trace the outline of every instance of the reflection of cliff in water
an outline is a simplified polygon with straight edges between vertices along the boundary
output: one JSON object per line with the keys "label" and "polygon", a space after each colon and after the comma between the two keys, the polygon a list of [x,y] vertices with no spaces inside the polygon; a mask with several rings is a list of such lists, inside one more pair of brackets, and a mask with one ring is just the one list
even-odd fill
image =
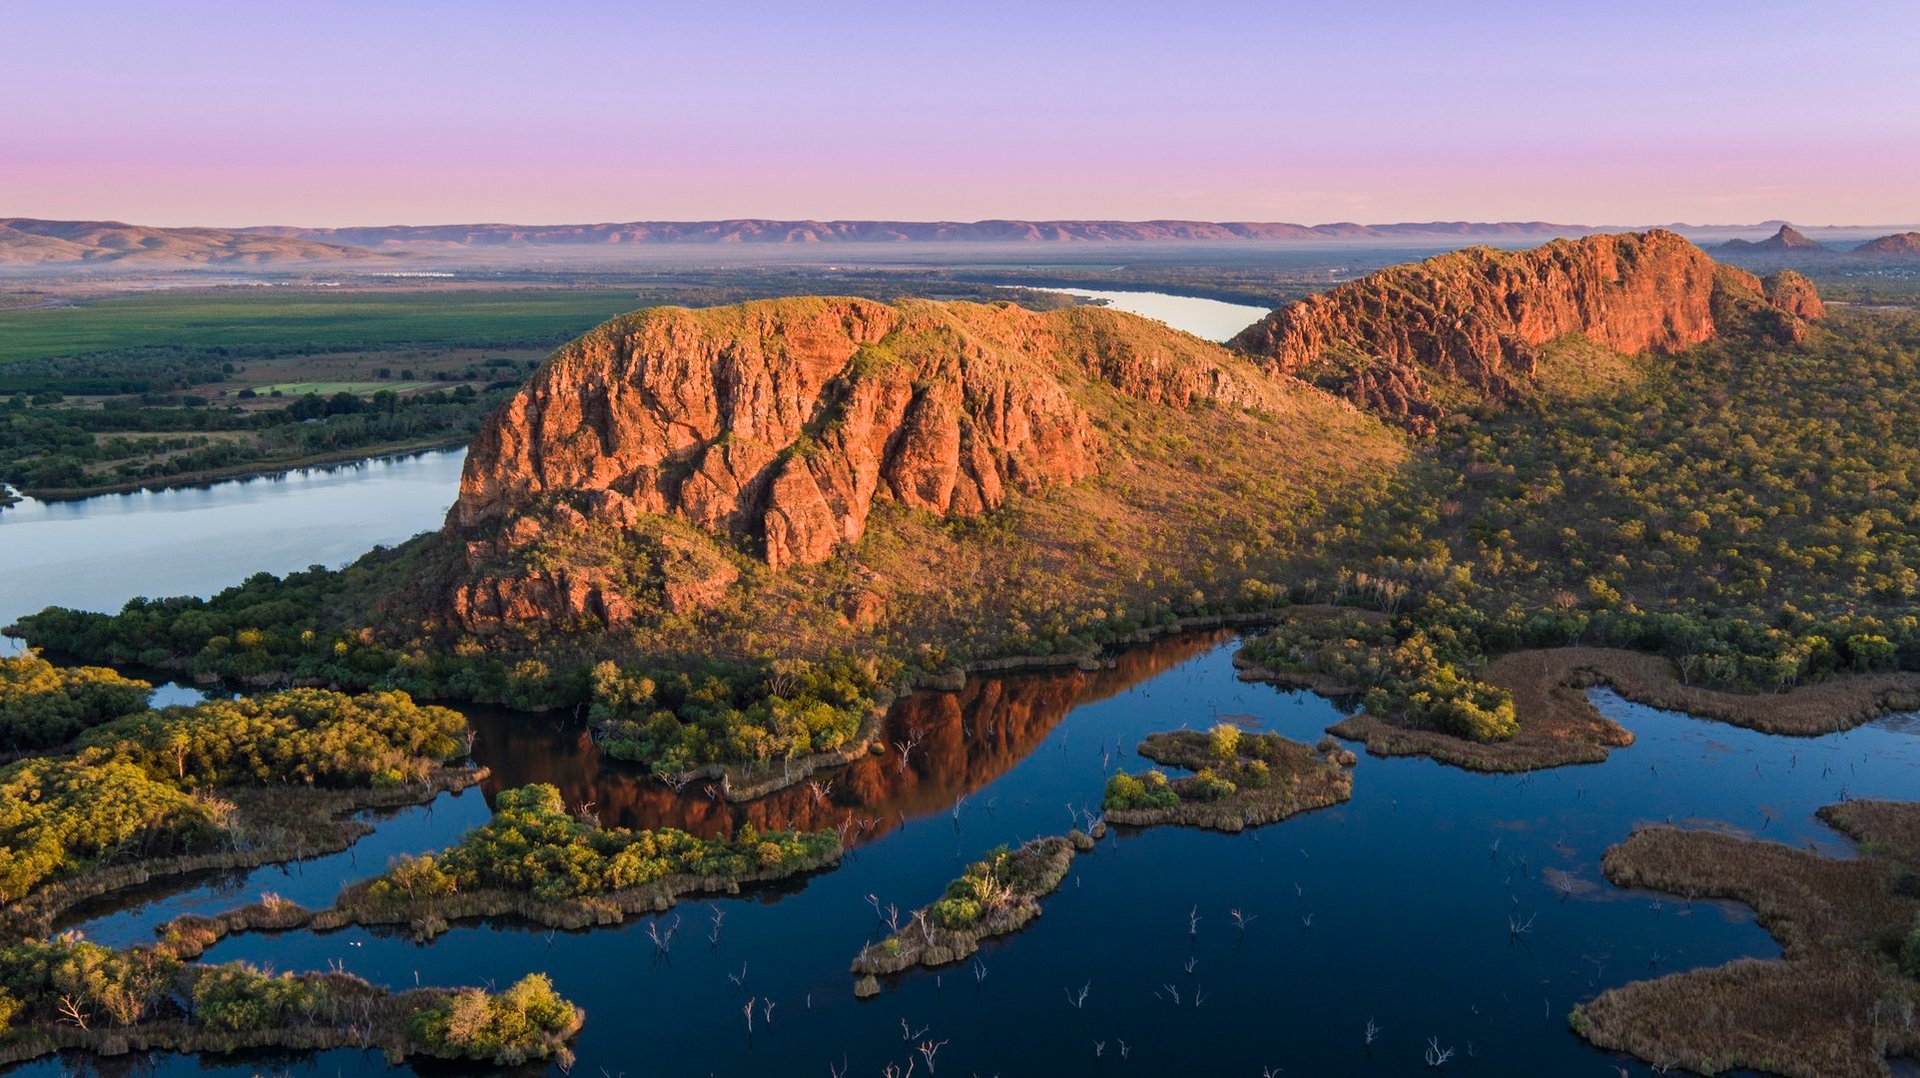
{"label": "reflection of cliff in water", "polygon": [[[948,810],[959,798],[991,782],[1027,756],[1073,708],[1122,692],[1231,638],[1227,632],[1186,635],[1121,653],[1101,670],[1073,669],[973,677],[960,692],[917,692],[896,703],[888,716],[885,754],[870,755],[791,788],[748,803],[729,804],[699,780],[678,793],[632,766],[603,759],[586,728],[572,720],[477,708],[467,711],[479,734],[474,756],[493,770],[483,788],[490,801],[500,790],[535,782],[555,784],[571,807],[589,804],[605,824],[630,827],[676,827],[707,836],[730,832],[746,821],[761,829],[842,829],[851,844],[876,836],[909,818]],[[912,746],[902,767],[900,745]]]}

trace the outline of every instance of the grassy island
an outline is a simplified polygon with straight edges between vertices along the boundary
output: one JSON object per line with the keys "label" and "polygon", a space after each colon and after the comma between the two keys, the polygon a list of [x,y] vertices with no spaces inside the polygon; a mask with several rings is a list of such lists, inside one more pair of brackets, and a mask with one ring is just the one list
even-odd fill
{"label": "grassy island", "polygon": [[1643,830],[1607,852],[1603,868],[1613,883],[1700,898],[1734,899],[1753,907],[1760,923],[1782,943],[1782,960],[1744,960],[1613,988],[1575,1009],[1570,1018],[1575,1031],[1598,1046],[1629,1053],[1657,1067],[1678,1066],[1703,1073],[1750,1069],[1807,1078],[1866,1078],[1888,1074],[1887,1057],[1920,1054],[1920,885],[1920,804],[1854,800],[1821,809],[1820,817],[1858,842],[1862,857],[1839,861],[1781,845],[1715,833],[1660,827]]}
{"label": "grassy island", "polygon": [[1012,851],[1002,847],[968,866],[937,902],[913,912],[904,925],[893,916],[888,937],[864,947],[850,967],[860,979],[855,993],[864,997],[878,993],[875,976],[901,972],[916,966],[935,967],[961,961],[975,953],[984,940],[1017,932],[1041,915],[1040,899],[1060,887],[1077,852],[1090,849],[1104,832],[1104,824],[1096,824],[1093,834],[1079,832],[1033,840]]}
{"label": "grassy island", "polygon": [[455,711],[416,704],[402,692],[350,696],[318,690],[296,690],[251,698],[141,712],[86,730],[68,754],[29,758],[0,769],[0,898],[7,902],[0,928],[42,933],[52,918],[75,902],[160,876],[208,869],[251,866],[343,848],[370,828],[345,816],[360,809],[415,803],[478,780],[475,772],[446,765],[466,752],[466,720]]}
{"label": "grassy island", "polygon": [[675,829],[640,830],[605,828],[567,812],[557,789],[542,783],[499,793],[493,818],[441,853],[399,858],[383,875],[346,887],[332,908],[313,912],[285,902],[260,902],[214,917],[185,917],[163,927],[163,934],[197,953],[231,932],[305,927],[322,931],[354,924],[406,924],[423,940],[441,933],[455,920],[511,916],[553,927],[572,929],[622,922],[627,915],[668,909],[681,894],[736,893],[745,885],[788,878],[837,864],[844,850],[834,832],[758,831],[745,824],[732,839],[703,839]]}
{"label": "grassy island", "polygon": [[1140,826],[1175,824],[1235,832],[1348,800],[1352,792],[1351,753],[1330,744],[1322,753],[1273,733],[1249,733],[1229,724],[1219,724],[1209,732],[1177,731],[1152,734],[1137,748],[1140,754],[1158,763],[1192,770],[1196,774],[1170,779],[1158,769],[1139,775],[1118,772],[1107,783],[1103,807],[1106,818],[1114,824]]}
{"label": "grassy island", "polygon": [[242,963],[205,966],[192,964],[166,945],[114,950],[69,935],[0,947],[0,1063],[14,1063],[74,1048],[108,1056],[134,1051],[226,1052],[263,1048],[303,1050],[378,1047],[394,1062],[415,1055],[506,1065],[547,1058],[572,1059],[566,1044],[581,1027],[584,1013],[556,993],[547,977],[531,974],[500,993],[477,989],[417,989],[395,994],[343,973],[271,974]]}

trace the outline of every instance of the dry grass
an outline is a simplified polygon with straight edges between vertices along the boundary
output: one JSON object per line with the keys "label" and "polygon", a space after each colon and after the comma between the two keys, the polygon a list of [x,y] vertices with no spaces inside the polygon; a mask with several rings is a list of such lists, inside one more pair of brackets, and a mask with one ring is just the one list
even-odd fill
{"label": "dry grass", "polygon": [[[1737,1067],[1811,1078],[1887,1075],[1886,1056],[1920,1053],[1920,983],[1901,974],[1887,953],[1887,944],[1914,923],[1920,902],[1895,890],[1893,864],[1872,854],[1856,860],[1829,859],[1778,844],[1664,827],[1640,831],[1605,855],[1604,870],[1613,883],[1696,897],[1738,900],[1754,908],[1758,922],[1782,943],[1781,961],[1747,960],[1612,989],[1574,1011],[1574,1029],[1596,1045],[1630,1053],[1656,1066],[1673,1064],[1709,1074]],[[1888,842],[1910,841],[1920,828],[1920,805],[1880,802],[1855,811],[1841,805],[1822,810]]]}
{"label": "dry grass", "polygon": [[1521,732],[1505,742],[1482,743],[1431,730],[1412,728],[1369,714],[1353,715],[1330,729],[1336,736],[1363,741],[1370,753],[1383,756],[1421,755],[1474,771],[1513,772],[1604,761],[1610,749],[1632,744],[1632,734],[1599,713],[1587,698],[1586,689],[1604,685],[1634,702],[1774,734],[1810,736],[1851,728],[1893,712],[1920,709],[1920,675],[1909,673],[1852,674],[1778,693],[1737,693],[1682,684],[1676,666],[1663,656],[1610,648],[1571,647],[1510,653],[1491,662],[1484,679],[1512,691]]}

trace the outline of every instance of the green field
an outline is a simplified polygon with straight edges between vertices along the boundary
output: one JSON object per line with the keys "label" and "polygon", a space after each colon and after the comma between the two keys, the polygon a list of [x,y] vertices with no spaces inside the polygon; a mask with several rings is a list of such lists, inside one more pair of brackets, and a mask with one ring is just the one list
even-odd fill
{"label": "green field", "polygon": [[300,381],[266,384],[252,387],[256,393],[267,394],[278,392],[288,396],[310,393],[330,396],[341,392],[364,395],[384,390],[400,393],[423,389],[446,388],[444,384],[415,381],[377,381]]}
{"label": "green field", "polygon": [[495,347],[556,345],[613,316],[643,305],[631,289],[571,290],[351,292],[335,293],[266,289],[242,292],[156,292],[100,298],[74,307],[0,311],[0,363],[147,348],[267,348],[315,352],[380,350],[402,346],[482,345]]}

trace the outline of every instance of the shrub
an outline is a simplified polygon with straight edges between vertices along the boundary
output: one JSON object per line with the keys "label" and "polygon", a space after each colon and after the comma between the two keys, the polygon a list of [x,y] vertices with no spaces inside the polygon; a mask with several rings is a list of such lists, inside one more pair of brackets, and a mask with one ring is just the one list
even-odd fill
{"label": "shrub", "polygon": [[502,993],[491,995],[478,989],[463,989],[414,1015],[411,1033],[428,1051],[445,1056],[491,1062],[498,1065],[517,1064],[565,1051],[561,1041],[574,1027],[577,1012],[572,1004],[557,994],[549,978],[542,974],[529,974]]}
{"label": "shrub", "polygon": [[1201,769],[1188,787],[1192,800],[1207,801],[1215,801],[1232,795],[1238,789],[1233,783],[1223,778],[1211,769]]}
{"label": "shrub", "polygon": [[978,901],[969,897],[949,897],[936,901],[931,910],[931,918],[937,926],[948,929],[962,929],[977,923],[982,914],[982,907]]}
{"label": "shrub", "polygon": [[1227,723],[1221,723],[1214,726],[1209,733],[1210,747],[1215,757],[1224,763],[1232,763],[1238,758],[1241,733],[1239,728]]}
{"label": "shrub", "polygon": [[1120,771],[1108,780],[1103,803],[1103,810],[1128,810],[1173,807],[1179,803],[1179,798],[1163,773],[1156,769],[1137,777]]}
{"label": "shrub", "polygon": [[325,988],[315,980],[290,974],[268,975],[241,963],[208,967],[194,982],[192,992],[195,1014],[202,1023],[213,1028],[236,1032],[264,1030],[283,1025],[296,1016],[309,1016],[318,1012],[330,1002]]}

